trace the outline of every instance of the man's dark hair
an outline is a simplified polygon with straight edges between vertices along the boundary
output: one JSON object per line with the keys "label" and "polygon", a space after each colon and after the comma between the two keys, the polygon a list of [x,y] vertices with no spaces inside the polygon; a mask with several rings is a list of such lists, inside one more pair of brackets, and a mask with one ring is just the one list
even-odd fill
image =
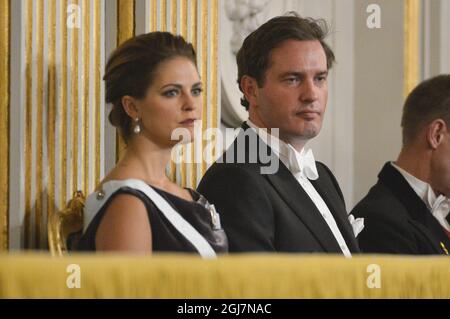
{"label": "man's dark hair", "polygon": [[421,83],[410,93],[405,102],[403,110],[403,114],[401,123],[403,139],[403,147],[412,142],[421,129],[436,119],[440,119],[444,120],[448,128],[450,128],[450,74],[445,74],[434,77]]}
{"label": "man's dark hair", "polygon": [[[324,41],[329,31],[328,25],[324,19],[303,18],[294,12],[289,12],[287,15],[275,17],[265,23],[246,37],[241,48],[237,53],[238,79],[239,89],[243,92],[240,83],[243,76],[247,75],[255,78],[259,87],[263,87],[266,71],[270,66],[270,58],[271,52],[283,42],[292,39],[302,41],[311,41],[316,40],[320,42],[325,52],[327,60],[327,68],[330,69],[335,61],[334,53]],[[249,104],[244,95],[240,103],[248,110]]]}

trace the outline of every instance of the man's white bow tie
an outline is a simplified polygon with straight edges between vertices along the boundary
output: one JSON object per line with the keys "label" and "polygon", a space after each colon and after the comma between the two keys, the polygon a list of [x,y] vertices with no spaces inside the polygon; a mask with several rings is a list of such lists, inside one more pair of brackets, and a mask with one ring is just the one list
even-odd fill
{"label": "man's white bow tie", "polygon": [[311,149],[307,151],[303,151],[301,154],[297,155],[297,153],[292,149],[289,153],[289,159],[290,171],[295,175],[299,173],[303,173],[305,177],[311,180],[316,180],[319,176],[317,170],[313,153]]}

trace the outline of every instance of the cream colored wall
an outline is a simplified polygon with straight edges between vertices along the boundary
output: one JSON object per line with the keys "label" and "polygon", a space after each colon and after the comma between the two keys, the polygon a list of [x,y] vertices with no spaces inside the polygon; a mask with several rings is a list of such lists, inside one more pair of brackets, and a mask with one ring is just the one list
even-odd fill
{"label": "cream colored wall", "polygon": [[[404,7],[407,3],[411,4],[414,0],[400,1],[380,0],[375,2],[381,6],[382,29],[367,29],[365,9],[372,1],[355,1],[354,84],[354,99],[355,103],[354,122],[354,200],[355,204],[367,193],[372,185],[376,183],[378,174],[382,166],[386,161],[395,160],[401,148],[401,117],[404,100],[405,65],[404,48]],[[450,0],[425,0],[419,2],[419,27],[417,52],[418,58],[417,62],[418,71],[416,83],[442,73],[450,73]]]}
{"label": "cream colored wall", "polygon": [[354,83],[355,87],[354,92],[355,111],[354,117],[354,199],[356,204],[377,180],[377,175],[383,164],[389,160],[395,160],[401,146],[401,136],[400,123],[403,99],[403,11],[404,5],[402,1],[381,0],[377,1],[381,8],[381,18],[382,24],[380,29],[370,29],[366,27],[366,8],[373,1],[367,0],[355,1],[355,37],[354,48],[355,64]]}
{"label": "cream colored wall", "polygon": [[422,72],[423,78],[428,78],[443,73],[450,73],[450,0],[426,0],[424,3],[423,31],[422,68]]}

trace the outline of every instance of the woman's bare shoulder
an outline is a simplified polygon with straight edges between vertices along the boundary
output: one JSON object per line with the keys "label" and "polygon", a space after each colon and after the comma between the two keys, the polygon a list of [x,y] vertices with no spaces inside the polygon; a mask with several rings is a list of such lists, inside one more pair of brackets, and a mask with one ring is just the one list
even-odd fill
{"label": "woman's bare shoulder", "polygon": [[140,251],[145,252],[151,251],[151,229],[147,209],[143,201],[137,197],[130,194],[123,193],[115,195],[108,206],[97,231],[96,236],[96,250]]}

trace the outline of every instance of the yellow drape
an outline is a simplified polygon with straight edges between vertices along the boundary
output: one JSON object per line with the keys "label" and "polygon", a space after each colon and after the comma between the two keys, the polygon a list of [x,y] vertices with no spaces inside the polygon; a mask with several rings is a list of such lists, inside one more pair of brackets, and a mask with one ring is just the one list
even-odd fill
{"label": "yellow drape", "polygon": [[[0,298],[450,298],[450,259],[446,257],[366,256],[358,256],[348,259],[339,256],[284,254],[227,255],[216,260],[204,260],[192,255],[155,255],[151,257],[137,257],[121,255],[73,255],[62,258],[53,258],[46,254],[0,254]],[[67,267],[72,264],[80,265],[80,288],[68,288],[66,282],[71,273],[67,273]],[[368,288],[367,281],[370,275],[368,265],[379,265],[381,288]]]}

